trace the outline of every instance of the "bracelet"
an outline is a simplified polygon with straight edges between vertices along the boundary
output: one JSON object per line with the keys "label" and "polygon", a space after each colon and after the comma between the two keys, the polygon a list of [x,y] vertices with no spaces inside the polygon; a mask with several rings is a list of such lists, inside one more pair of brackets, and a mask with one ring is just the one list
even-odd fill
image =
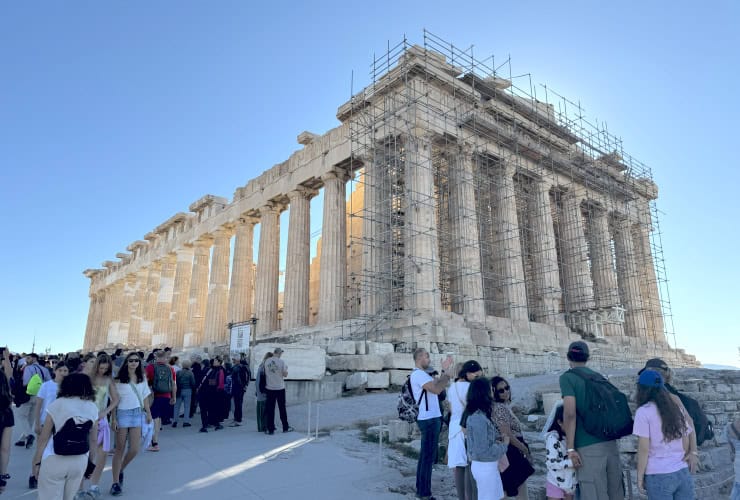
{"label": "bracelet", "polygon": [[576,450],[572,448],[568,449],[567,448],[566,453],[576,452]]}
{"label": "bracelet", "polygon": [[697,456],[698,458],[699,453],[698,455],[698,451],[690,451],[690,454],[693,455]]}

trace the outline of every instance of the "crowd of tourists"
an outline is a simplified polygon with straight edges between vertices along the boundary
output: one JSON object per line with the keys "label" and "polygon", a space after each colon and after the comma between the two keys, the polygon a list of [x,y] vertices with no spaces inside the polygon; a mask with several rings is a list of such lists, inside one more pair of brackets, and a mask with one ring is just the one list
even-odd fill
{"label": "crowd of tourists", "polygon": [[[559,379],[562,398],[549,414],[541,436],[545,443],[546,495],[548,499],[621,500],[627,497],[617,439],[630,435],[637,436],[637,489],[650,500],[692,500],[697,497],[692,476],[700,465],[697,446],[713,436],[712,426],[696,401],[671,386],[672,370],[662,359],[650,359],[636,375],[636,412],[632,415],[626,396],[600,374],[588,367],[589,349],[585,342],[577,341],[569,346],[567,356],[570,367]],[[415,366],[399,397],[399,418],[418,424],[421,440],[416,476],[416,498],[432,499],[432,466],[438,459],[440,428],[448,418],[447,466],[453,471],[458,500],[483,500],[507,498],[528,499],[527,480],[534,472],[530,448],[525,440],[520,421],[511,410],[512,396],[510,383],[501,376],[486,377],[480,364],[475,359],[459,364],[452,370],[452,357],[443,359],[440,374],[431,367],[429,352],[420,348],[413,352]],[[739,418],[727,426],[727,438],[733,452],[740,446],[740,422]],[[735,482],[730,499],[740,500],[740,456],[735,454]],[[443,406],[450,408],[444,417]]]}
{"label": "crowd of tourists", "polygon": [[[38,490],[39,500],[86,500],[102,498],[100,483],[108,458],[111,454],[112,496],[123,495],[126,469],[141,451],[156,452],[160,450],[159,436],[164,426],[190,428],[196,412],[200,413],[200,432],[219,431],[226,425],[239,428],[243,421],[244,397],[253,373],[244,354],[228,359],[217,354],[209,359],[199,356],[182,361],[167,348],[154,350],[146,358],[143,352],[88,353],[82,356],[75,352],[45,359],[34,353],[13,355],[4,347],[0,375],[0,493],[6,488],[13,427],[18,426],[20,434],[15,446],[34,450],[29,467],[28,488]],[[260,433],[275,434],[275,404],[279,409],[283,432],[293,432],[287,417],[284,381],[289,369],[281,358],[282,348],[266,354],[256,371],[257,422]]]}

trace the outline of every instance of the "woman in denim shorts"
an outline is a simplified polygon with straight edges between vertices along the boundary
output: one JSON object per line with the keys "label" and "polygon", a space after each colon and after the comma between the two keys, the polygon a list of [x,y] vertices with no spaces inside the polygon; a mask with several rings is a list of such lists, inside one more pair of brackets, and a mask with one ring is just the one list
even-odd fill
{"label": "woman in denim shorts", "polygon": [[[136,353],[130,353],[126,357],[116,380],[116,387],[119,397],[119,402],[111,422],[111,428],[116,434],[116,443],[112,466],[113,482],[110,492],[114,497],[122,494],[125,467],[130,463],[139,452],[141,444],[141,433],[142,419],[145,418],[147,423],[151,423],[152,419],[148,398],[151,392],[141,366],[141,357]],[[128,448],[124,457],[127,440]]]}

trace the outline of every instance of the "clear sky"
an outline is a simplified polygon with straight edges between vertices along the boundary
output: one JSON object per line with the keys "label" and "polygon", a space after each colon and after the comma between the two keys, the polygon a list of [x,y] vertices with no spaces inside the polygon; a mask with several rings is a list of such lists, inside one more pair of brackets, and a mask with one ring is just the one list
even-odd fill
{"label": "clear sky", "polygon": [[353,69],[355,90],[366,83],[371,57],[404,37],[421,41],[423,27],[460,47],[474,46],[476,56],[512,57],[513,74],[531,73],[534,79],[583,104],[589,115],[607,122],[612,133],[622,137],[626,150],[651,167],[660,191],[661,225],[677,343],[706,363],[740,364],[738,319],[740,273],[735,259],[740,248],[738,148],[740,101],[736,88],[740,65],[740,4],[733,1],[704,2],[491,2],[455,2],[248,2],[244,1],[2,2],[0,6],[0,187],[5,209],[0,210],[0,313],[0,342],[16,350],[29,350],[35,334],[37,349],[66,350],[80,348],[89,304],[87,279],[80,272],[113,257],[128,245],[207,192],[232,199],[234,189],[299,149],[295,136],[306,129],[320,134],[337,125],[336,108],[351,96]]}

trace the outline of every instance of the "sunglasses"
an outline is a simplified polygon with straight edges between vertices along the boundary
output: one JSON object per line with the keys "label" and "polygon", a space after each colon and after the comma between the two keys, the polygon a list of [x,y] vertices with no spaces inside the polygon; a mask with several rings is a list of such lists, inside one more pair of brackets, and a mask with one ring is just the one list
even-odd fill
{"label": "sunglasses", "polygon": [[505,386],[505,387],[497,389],[497,393],[499,394],[503,394],[505,392],[510,391],[510,386]]}
{"label": "sunglasses", "polygon": [[138,359],[134,358],[130,358],[128,361],[128,363],[138,363],[141,361]]}

